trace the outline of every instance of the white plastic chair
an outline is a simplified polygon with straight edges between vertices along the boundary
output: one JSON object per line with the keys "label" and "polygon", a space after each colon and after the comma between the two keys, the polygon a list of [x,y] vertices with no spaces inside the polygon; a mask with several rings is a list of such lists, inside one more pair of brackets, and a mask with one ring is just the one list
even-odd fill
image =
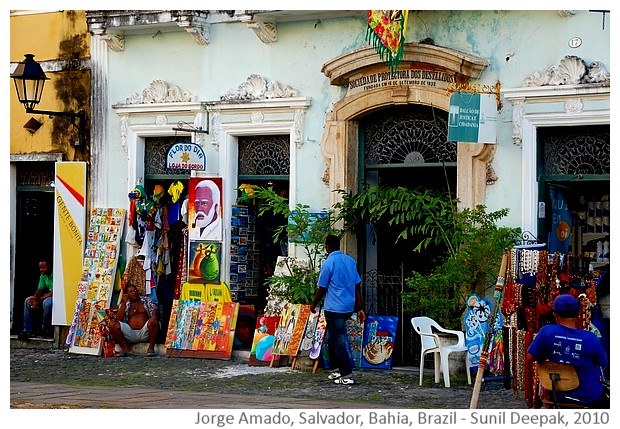
{"label": "white plastic chair", "polygon": [[[440,368],[443,375],[445,387],[450,387],[449,370],[449,354],[453,352],[460,352],[467,351],[467,347],[465,343],[464,332],[445,329],[431,318],[422,316],[423,317],[414,317],[410,320],[414,329],[420,336],[422,345],[420,359],[420,380],[419,384],[422,385],[424,364],[424,358],[426,354],[433,353],[434,359],[435,382],[439,384],[440,376]],[[455,335],[458,341],[457,344],[449,345],[442,344],[438,334],[447,335]],[[465,355],[465,365],[468,382],[471,386],[471,376],[467,362],[467,352]]]}

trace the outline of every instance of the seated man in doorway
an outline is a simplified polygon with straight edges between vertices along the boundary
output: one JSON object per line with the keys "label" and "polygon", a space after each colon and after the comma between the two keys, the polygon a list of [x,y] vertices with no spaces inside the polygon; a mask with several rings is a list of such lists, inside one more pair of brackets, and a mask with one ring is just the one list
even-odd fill
{"label": "seated man in doorway", "polygon": [[602,369],[608,365],[608,358],[597,336],[593,333],[578,327],[577,318],[579,311],[579,303],[572,295],[566,294],[555,298],[552,309],[557,323],[543,326],[528,348],[528,353],[538,362],[547,360],[569,364],[575,367],[579,380],[579,386],[575,389],[563,392],[558,392],[558,399],[562,402],[574,402],[585,404],[590,408],[609,408],[609,401],[605,394],[605,389],[602,383]]}
{"label": "seated man in doorway", "polygon": [[37,289],[33,295],[28,297],[24,302],[23,331],[18,335],[19,339],[26,340],[33,336],[35,331],[34,322],[35,313],[42,311],[41,329],[41,333],[44,338],[49,338],[53,337],[53,333],[51,324],[52,320],[53,294],[53,277],[51,260],[43,259],[38,263],[40,275]]}
{"label": "seated man in doorway", "polygon": [[121,349],[120,356],[126,356],[130,353],[129,343],[149,342],[149,346],[147,352],[147,356],[155,356],[155,343],[159,329],[158,314],[157,307],[151,299],[138,293],[136,286],[132,284],[128,284],[125,289],[124,294],[116,315],[116,320],[111,320],[108,324],[109,331],[115,342],[120,345]]}

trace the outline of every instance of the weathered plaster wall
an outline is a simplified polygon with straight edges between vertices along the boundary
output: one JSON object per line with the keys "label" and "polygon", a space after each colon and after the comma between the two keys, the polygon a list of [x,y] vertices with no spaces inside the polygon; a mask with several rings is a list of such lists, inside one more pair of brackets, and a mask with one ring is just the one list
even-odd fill
{"label": "weathered plaster wall", "polygon": [[[346,52],[368,46],[365,40],[366,24],[365,19],[350,18],[301,21],[278,24],[277,42],[269,45],[263,43],[242,23],[217,24],[211,27],[211,43],[201,47],[185,32],[152,34],[126,37],[124,52],[109,52],[109,78],[110,104],[118,103],[147,87],[152,80],[160,79],[193,93],[200,101],[217,100],[226,91],[237,86],[253,73],[291,86],[299,91],[299,95],[313,98],[304,121],[304,143],[298,154],[298,200],[318,209],[329,206],[329,195],[321,178],[325,169],[319,146],[325,123],[325,116],[343,96],[346,89],[332,86],[320,70],[324,63]],[[574,16],[562,17],[554,10],[544,11],[413,11],[410,15],[407,40],[416,42],[431,37],[435,44],[486,58],[490,62],[477,83],[494,84],[499,80],[503,88],[520,87],[528,76],[556,64],[566,55],[580,56],[587,62],[598,60],[610,68],[609,29],[611,25],[609,14],[603,30],[601,14],[577,10]],[[520,224],[520,170],[521,148],[512,142],[512,112],[510,103],[504,103],[500,113],[497,149],[492,164],[498,177],[497,183],[487,188],[487,206],[493,210],[508,206],[512,211],[504,223],[514,225]],[[110,165],[122,165],[127,158],[119,144],[119,125],[117,116],[111,113],[108,124]],[[123,174],[116,174],[109,177],[111,204],[123,204],[125,195],[112,195],[114,189],[126,189]],[[570,37],[582,37],[583,45],[575,50],[567,45]],[[216,161],[215,149],[206,145],[207,157]]]}

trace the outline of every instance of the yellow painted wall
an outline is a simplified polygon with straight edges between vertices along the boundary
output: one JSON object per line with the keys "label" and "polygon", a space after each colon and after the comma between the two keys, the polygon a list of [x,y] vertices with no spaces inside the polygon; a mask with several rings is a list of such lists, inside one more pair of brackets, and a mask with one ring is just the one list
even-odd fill
{"label": "yellow painted wall", "polygon": [[[28,13],[24,11],[11,11],[10,22],[10,62],[18,62],[23,60],[26,53],[35,54],[35,60],[39,62],[75,59],[88,60],[90,53],[90,36],[88,32],[84,11],[56,11],[41,13]],[[63,118],[37,114],[26,114],[23,106],[18,102],[13,82],[10,79],[10,154],[21,154],[63,152],[65,160],[87,160],[87,149],[76,150],[73,144],[79,137],[76,128]],[[45,84],[42,100],[35,109],[64,112],[69,111],[76,112],[80,109],[85,109],[89,114],[90,94],[90,67],[79,71],[70,70],[55,72],[45,72],[49,79]],[[23,127],[32,117],[44,125],[36,132],[31,132]]]}

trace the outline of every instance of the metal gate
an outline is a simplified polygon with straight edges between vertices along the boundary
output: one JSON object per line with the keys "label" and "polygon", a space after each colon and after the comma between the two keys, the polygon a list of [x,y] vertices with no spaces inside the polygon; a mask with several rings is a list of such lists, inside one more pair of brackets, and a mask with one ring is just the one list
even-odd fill
{"label": "metal gate", "polygon": [[370,315],[381,315],[398,316],[398,327],[392,360],[393,366],[408,366],[420,364],[418,358],[421,348],[418,335],[414,333],[410,321],[411,315],[404,314],[403,310],[401,293],[404,289],[404,274],[401,264],[401,270],[390,273],[382,273],[375,269],[365,273],[362,282],[362,296],[365,307],[365,312]]}

